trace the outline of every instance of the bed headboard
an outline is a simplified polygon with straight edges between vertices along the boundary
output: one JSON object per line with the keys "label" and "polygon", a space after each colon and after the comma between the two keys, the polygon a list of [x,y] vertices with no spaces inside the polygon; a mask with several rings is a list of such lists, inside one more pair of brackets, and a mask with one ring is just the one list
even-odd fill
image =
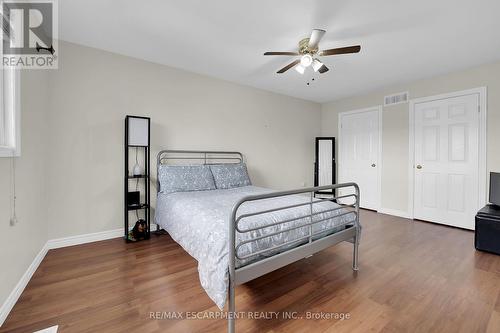
{"label": "bed headboard", "polygon": [[157,190],[160,190],[158,172],[159,166],[168,164],[173,165],[188,165],[197,164],[207,165],[216,164],[237,164],[243,162],[243,154],[239,152],[215,151],[179,150],[161,150],[157,156]]}

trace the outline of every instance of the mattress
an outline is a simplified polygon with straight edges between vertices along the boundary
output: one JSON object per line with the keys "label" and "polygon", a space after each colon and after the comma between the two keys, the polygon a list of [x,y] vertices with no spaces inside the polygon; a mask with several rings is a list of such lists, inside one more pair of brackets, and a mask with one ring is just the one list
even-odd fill
{"label": "mattress", "polygon": [[[157,206],[155,213],[155,222],[168,232],[173,239],[198,261],[198,271],[201,284],[209,296],[222,311],[227,297],[229,266],[229,251],[228,244],[229,222],[234,205],[241,199],[247,196],[274,192],[269,189],[252,186],[246,186],[231,189],[167,193],[158,193]],[[237,260],[236,267],[242,267],[265,257],[273,255],[292,246],[297,246],[308,240],[302,239],[309,234],[309,226],[301,226],[310,222],[310,218],[300,218],[310,213],[311,206],[307,205],[245,218],[239,222],[240,231],[266,226],[275,222],[291,219],[296,219],[290,222],[245,233],[236,232],[236,243],[250,241],[238,248],[237,255],[243,260]],[[314,221],[321,221],[313,225],[313,233],[318,238],[344,229],[346,224],[353,223],[354,219],[353,214],[341,215],[346,211],[342,209],[329,212],[323,212],[338,207],[335,203],[328,201],[313,204]],[[302,195],[292,195],[244,203],[238,211],[238,216],[249,213],[310,202],[310,197]],[[257,240],[252,240],[281,230],[285,232]],[[290,241],[292,244],[276,248],[276,247]],[[257,252],[264,252],[258,255],[251,255]]]}

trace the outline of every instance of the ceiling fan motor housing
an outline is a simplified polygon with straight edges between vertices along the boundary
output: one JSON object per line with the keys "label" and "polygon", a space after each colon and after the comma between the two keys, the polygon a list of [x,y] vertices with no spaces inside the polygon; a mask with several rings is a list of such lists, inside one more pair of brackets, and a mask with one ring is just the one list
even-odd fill
{"label": "ceiling fan motor housing", "polygon": [[310,38],[303,38],[299,43],[299,53],[302,54],[308,54],[313,55],[317,53],[318,51],[318,47],[312,49],[308,47]]}

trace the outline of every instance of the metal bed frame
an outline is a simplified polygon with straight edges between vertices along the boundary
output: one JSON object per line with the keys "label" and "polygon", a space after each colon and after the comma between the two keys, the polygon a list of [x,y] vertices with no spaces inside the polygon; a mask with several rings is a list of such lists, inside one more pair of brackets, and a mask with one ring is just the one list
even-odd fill
{"label": "metal bed frame", "polygon": [[[361,228],[359,220],[359,186],[354,183],[346,183],[286,191],[273,192],[266,194],[246,196],[237,202],[230,213],[229,234],[229,271],[228,310],[228,333],[235,333],[235,287],[309,256],[344,241],[353,242],[353,262],[352,267],[354,271],[358,270],[359,245]],[[235,164],[243,162],[243,155],[239,152],[209,151],[175,150],[163,150],[158,153],[157,160],[157,190],[159,190],[158,166],[174,161],[181,162],[176,164],[202,164],[206,165],[226,163]],[[242,245],[303,227],[309,227],[308,235],[284,243],[271,248],[255,252],[245,256],[239,256],[238,251]],[[300,207],[302,206],[309,207],[308,214],[299,217],[271,223],[256,228],[244,229],[240,228],[239,223],[246,218],[258,215],[263,215],[273,212]],[[302,203],[240,215],[238,213],[239,208],[245,203],[293,195],[303,195],[308,193],[309,201]],[[353,221],[348,223],[343,230],[320,237],[325,231],[313,233],[313,225],[321,222],[349,214],[353,215]],[[308,222],[296,226],[243,241],[237,244],[236,233],[246,233],[299,220],[308,220]],[[315,199],[313,194],[319,191],[334,190],[341,188],[354,188],[354,194],[342,195],[327,199]],[[342,204],[338,207],[332,209],[314,212],[313,205],[327,201],[337,200],[352,198],[355,202],[351,204]],[[273,250],[278,250],[284,247],[283,251],[279,253],[240,267],[236,267],[236,260],[243,260]],[[336,211],[337,210],[345,210],[337,215],[314,220],[317,215]],[[288,249],[292,244],[297,246]]]}

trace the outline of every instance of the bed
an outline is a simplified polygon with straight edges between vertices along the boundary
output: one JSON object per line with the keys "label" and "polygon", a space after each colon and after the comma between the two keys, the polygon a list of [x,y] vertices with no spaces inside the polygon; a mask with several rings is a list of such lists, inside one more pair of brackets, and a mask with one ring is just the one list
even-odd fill
{"label": "bed", "polygon": [[[231,314],[235,312],[234,291],[235,286],[249,281],[343,241],[353,242],[353,269],[358,270],[358,250],[361,227],[359,221],[359,187],[353,183],[341,184],[288,191],[276,191],[251,185],[249,181],[234,187],[221,185],[216,187],[199,184],[203,175],[197,175],[183,181],[197,183],[197,190],[187,191],[165,191],[164,184],[172,174],[164,171],[172,165],[182,165],[194,169],[195,165],[210,166],[215,179],[232,175],[214,173],[221,168],[229,169],[244,166],[243,155],[237,152],[190,151],[164,150],[159,153],[157,158],[158,182],[157,207],[155,211],[155,222],[162,228],[198,262],[200,282],[209,296],[222,311],[227,300],[227,309]],[[351,189],[352,193],[329,199],[315,199],[314,192],[343,188],[344,193]],[[228,331],[232,333],[235,329],[235,317],[228,315]],[[209,168],[203,167],[204,173]]]}

